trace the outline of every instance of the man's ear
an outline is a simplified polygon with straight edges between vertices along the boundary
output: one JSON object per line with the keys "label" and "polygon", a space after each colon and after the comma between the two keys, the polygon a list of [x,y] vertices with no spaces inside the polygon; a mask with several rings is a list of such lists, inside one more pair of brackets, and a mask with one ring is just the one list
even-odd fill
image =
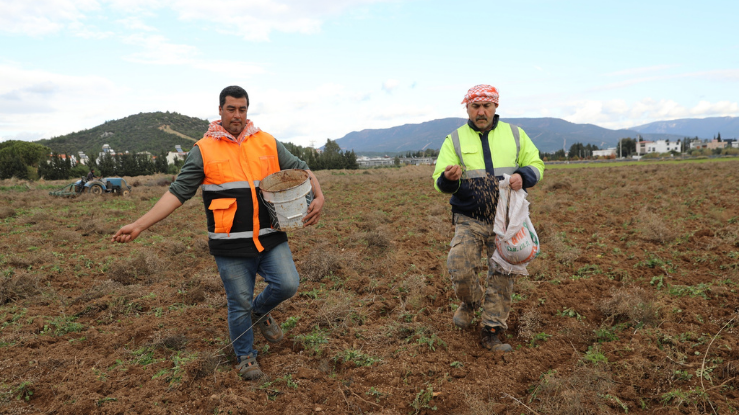
{"label": "man's ear", "polygon": [[221,106],[218,107],[219,111],[219,116],[222,116],[222,112],[223,110]]}

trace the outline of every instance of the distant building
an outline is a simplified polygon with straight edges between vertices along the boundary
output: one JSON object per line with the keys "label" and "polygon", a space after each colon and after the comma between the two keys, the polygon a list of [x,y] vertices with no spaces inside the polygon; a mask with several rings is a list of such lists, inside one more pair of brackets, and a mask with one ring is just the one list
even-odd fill
{"label": "distant building", "polygon": [[676,141],[671,143],[669,140],[658,140],[656,141],[639,141],[637,145],[637,153],[638,155],[654,153],[667,153],[673,151],[680,152],[680,143]]}
{"label": "distant building", "polygon": [[602,150],[593,150],[592,153],[593,157],[611,157],[611,156],[615,157],[617,154],[617,148],[613,147],[615,148],[610,148]]}
{"label": "distant building", "polygon": [[89,162],[89,158],[84,152],[80,151],[78,152],[79,162],[80,164],[87,165]]}
{"label": "distant building", "polygon": [[390,158],[386,156],[384,157],[378,157],[370,158],[365,156],[357,157],[357,163],[359,167],[367,167],[386,166],[394,164],[394,158]]}
{"label": "distant building", "polygon": [[401,164],[420,165],[431,165],[435,164],[435,158],[429,157],[412,157],[410,158],[404,157],[399,159]]}
{"label": "distant building", "polygon": [[106,154],[110,154],[111,156],[115,156],[116,152],[111,148],[109,144],[104,144],[101,151],[96,159],[96,163],[100,163],[103,158]]}
{"label": "distant building", "polygon": [[[78,163],[77,158],[73,155],[69,155],[69,156],[63,153],[59,154],[56,155],[62,160],[67,160],[68,157],[71,163],[73,167],[74,166]],[[49,160],[48,158],[47,163],[51,163],[51,162],[50,158]],[[53,157],[53,153],[48,155],[50,156],[48,157]]]}
{"label": "distant building", "polygon": [[185,152],[182,150],[181,145],[176,145],[175,147],[175,151],[173,152],[168,152],[167,155],[167,163],[169,164],[173,164],[178,160],[184,160],[186,159],[189,152]]}
{"label": "distant building", "polygon": [[711,149],[722,149],[726,147],[727,143],[724,141],[719,142],[717,139],[713,139],[710,143],[706,143],[706,148]]}
{"label": "distant building", "polygon": [[647,152],[647,145],[653,143],[652,141],[640,140],[637,143],[636,147],[636,151],[637,155],[646,154]]}

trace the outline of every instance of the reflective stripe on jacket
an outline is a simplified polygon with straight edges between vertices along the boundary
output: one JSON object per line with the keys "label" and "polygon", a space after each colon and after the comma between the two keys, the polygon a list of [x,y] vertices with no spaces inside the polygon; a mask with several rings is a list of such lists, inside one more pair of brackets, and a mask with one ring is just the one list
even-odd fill
{"label": "reflective stripe on jacket", "polygon": [[[492,130],[485,134],[472,128],[469,122],[462,126],[446,137],[439,154],[433,176],[435,188],[441,192],[453,194],[450,200],[453,212],[458,213],[488,222],[492,222],[495,210],[494,206],[497,201],[497,185],[491,176],[502,179],[503,175],[518,173],[522,176],[524,188],[532,187],[542,178],[545,164],[540,160],[538,150],[523,130],[516,126],[500,121],[496,114]],[[460,165],[463,170],[462,178],[457,182],[448,181],[442,174],[448,165]],[[486,170],[486,156],[489,166]]]}
{"label": "reflective stripe on jacket", "polygon": [[240,144],[224,138],[220,139],[205,137],[197,142],[202,157],[205,177],[201,186],[206,213],[211,254],[223,256],[252,256],[287,240],[285,233],[272,230],[268,208],[258,194],[259,182],[270,174],[280,171],[275,139],[270,134],[260,131],[248,137]]}

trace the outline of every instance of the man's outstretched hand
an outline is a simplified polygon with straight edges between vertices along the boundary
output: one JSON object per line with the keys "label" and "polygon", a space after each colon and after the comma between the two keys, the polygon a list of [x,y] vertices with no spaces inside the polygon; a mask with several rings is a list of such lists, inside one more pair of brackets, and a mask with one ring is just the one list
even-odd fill
{"label": "man's outstretched hand", "polygon": [[140,229],[132,223],[124,226],[118,230],[111,240],[113,242],[126,243],[132,241],[138,237],[142,230]]}
{"label": "man's outstretched hand", "polygon": [[133,223],[124,226],[118,230],[111,240],[113,242],[117,242],[124,243],[132,241],[137,238],[140,233],[161,220],[165,218],[175,210],[182,205],[178,198],[168,191],[167,191],[153,207],[145,214]]}

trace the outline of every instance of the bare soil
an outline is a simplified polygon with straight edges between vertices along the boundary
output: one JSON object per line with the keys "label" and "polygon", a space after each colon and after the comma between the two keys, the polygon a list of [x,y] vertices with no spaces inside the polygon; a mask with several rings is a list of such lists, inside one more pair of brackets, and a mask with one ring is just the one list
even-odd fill
{"label": "bare soil", "polygon": [[[208,253],[202,202],[199,195],[128,245],[109,243],[112,232],[146,212],[166,190],[164,176],[125,178],[135,187],[129,197],[83,195],[73,200],[49,197],[49,188],[65,184],[9,181],[0,184],[0,413],[201,414],[598,414],[639,413],[676,414],[728,414],[739,410],[739,343],[737,333],[739,266],[739,210],[737,206],[739,160],[701,163],[672,163],[546,170],[544,180],[530,191],[531,217],[542,242],[542,253],[529,267],[530,276],[516,279],[515,296],[505,341],[515,348],[509,355],[487,351],[478,344],[479,329],[459,330],[451,322],[457,302],[446,269],[446,257],[453,232],[448,197],[433,190],[430,167],[316,172],[327,199],[320,225],[289,233],[290,243],[302,279],[299,294],[272,312],[285,329],[285,340],[274,345],[255,335],[265,379],[246,382],[237,377],[226,321],[226,301],[215,263]],[[485,278],[485,258],[481,258],[480,279]]]}

